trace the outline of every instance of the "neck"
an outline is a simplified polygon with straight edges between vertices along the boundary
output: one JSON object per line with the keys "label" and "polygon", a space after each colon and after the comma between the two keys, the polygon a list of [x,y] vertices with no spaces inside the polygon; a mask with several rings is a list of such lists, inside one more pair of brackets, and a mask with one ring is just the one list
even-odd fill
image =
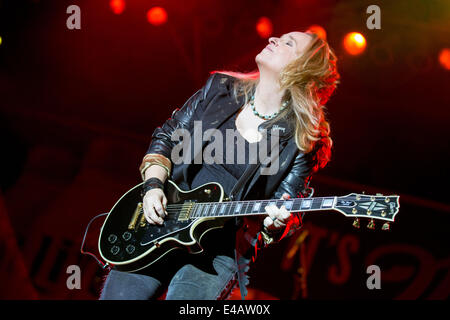
{"label": "neck", "polygon": [[255,97],[255,106],[258,112],[262,114],[271,114],[279,111],[281,107],[283,94],[284,93],[280,88],[278,82],[277,76],[271,74],[267,74],[261,71],[258,85],[256,86]]}
{"label": "neck", "polygon": [[284,205],[288,212],[309,211],[327,210],[334,209],[337,199],[334,195],[330,197],[302,198],[296,198],[284,200],[280,199],[235,201],[229,202],[216,202],[196,203],[192,208],[192,212],[188,214],[191,219],[202,217],[213,217],[236,216],[262,215],[267,214],[265,208],[267,205],[275,205],[279,208]]}

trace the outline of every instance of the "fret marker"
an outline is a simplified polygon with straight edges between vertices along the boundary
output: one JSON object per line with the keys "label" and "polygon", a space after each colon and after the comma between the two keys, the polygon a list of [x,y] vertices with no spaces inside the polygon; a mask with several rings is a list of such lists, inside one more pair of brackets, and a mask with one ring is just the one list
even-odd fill
{"label": "fret marker", "polygon": [[307,208],[311,207],[312,200],[303,200],[301,207],[302,208]]}
{"label": "fret marker", "polygon": [[332,207],[333,201],[335,199],[325,199],[323,202],[322,206],[323,208],[328,207]]}
{"label": "fret marker", "polygon": [[239,202],[236,207],[235,212],[239,212],[242,206],[241,202],[240,204]]}
{"label": "fret marker", "polygon": [[286,201],[285,204],[284,203],[286,209],[289,210],[292,208],[293,202],[291,199],[290,201]]}
{"label": "fret marker", "polygon": [[252,212],[253,211],[258,211],[261,205],[261,204],[262,203],[258,202],[254,204]]}

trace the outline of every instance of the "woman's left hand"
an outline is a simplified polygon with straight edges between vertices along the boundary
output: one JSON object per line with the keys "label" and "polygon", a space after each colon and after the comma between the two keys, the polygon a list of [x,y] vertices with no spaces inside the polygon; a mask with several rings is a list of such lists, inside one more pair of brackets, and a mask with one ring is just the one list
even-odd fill
{"label": "woman's left hand", "polygon": [[[286,226],[293,217],[291,213],[287,211],[284,205],[279,208],[274,205],[264,207],[268,216],[264,220],[264,225],[268,231],[275,232],[280,231],[286,227]],[[281,199],[286,200],[290,198],[289,194],[284,193]]]}

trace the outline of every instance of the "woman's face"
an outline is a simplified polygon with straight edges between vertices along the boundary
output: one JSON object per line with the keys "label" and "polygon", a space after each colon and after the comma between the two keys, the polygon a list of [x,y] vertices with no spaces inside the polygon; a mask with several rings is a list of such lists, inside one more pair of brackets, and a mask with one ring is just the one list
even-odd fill
{"label": "woman's face", "polygon": [[286,66],[302,55],[304,51],[312,39],[312,38],[308,33],[298,32],[291,32],[281,36],[280,38],[274,37],[269,38],[269,44],[256,56],[255,60],[258,65],[260,72],[263,67],[265,71],[270,71],[274,73],[279,74],[284,68]]}

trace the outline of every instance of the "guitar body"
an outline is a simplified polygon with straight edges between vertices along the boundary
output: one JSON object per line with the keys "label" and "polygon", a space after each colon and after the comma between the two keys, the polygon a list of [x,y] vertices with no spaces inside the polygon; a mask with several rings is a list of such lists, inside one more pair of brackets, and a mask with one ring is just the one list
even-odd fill
{"label": "guitar body", "polygon": [[120,271],[136,272],[157,262],[161,262],[168,253],[174,250],[183,249],[193,254],[199,253],[203,251],[201,244],[202,237],[210,230],[222,227],[229,217],[221,218],[208,218],[186,219],[186,213],[193,204],[204,202],[222,202],[225,196],[221,184],[213,182],[203,185],[189,191],[183,191],[173,182],[168,179],[164,193],[168,200],[168,215],[164,220],[164,225],[151,225],[145,220],[142,205],[141,189],[142,183],[131,189],[121,197],[111,210],[104,223],[100,233],[98,245],[100,254],[103,259]]}

